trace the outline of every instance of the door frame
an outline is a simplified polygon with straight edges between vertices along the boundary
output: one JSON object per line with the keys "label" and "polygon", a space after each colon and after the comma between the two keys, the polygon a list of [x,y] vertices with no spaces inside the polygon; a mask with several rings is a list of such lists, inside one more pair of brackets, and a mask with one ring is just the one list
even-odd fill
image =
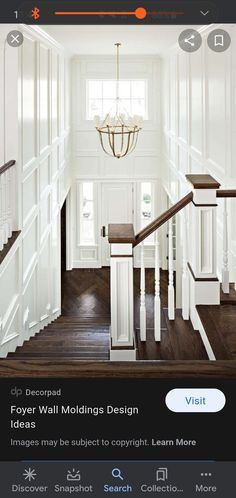
{"label": "door frame", "polygon": [[[103,200],[104,202],[103,195],[103,186],[110,184],[111,185],[119,185],[126,184],[130,186],[131,190],[131,207],[132,219],[131,223],[135,224],[135,207],[136,203],[134,183],[133,178],[131,181],[129,178],[125,179],[121,179],[117,178],[118,179],[110,179],[102,180],[100,183],[100,191],[99,200],[100,198],[99,221],[100,225],[98,228],[100,234],[103,224]],[[104,248],[103,237],[101,236],[100,235],[99,254],[100,263],[101,267],[106,267],[110,265],[104,265],[104,257],[103,252]],[[106,234],[107,238],[108,234]]]}
{"label": "door frame", "polygon": [[73,266],[72,259],[72,249],[73,245],[72,238],[72,197],[71,188],[70,188],[65,199],[66,205],[66,271],[68,271],[72,270]]}

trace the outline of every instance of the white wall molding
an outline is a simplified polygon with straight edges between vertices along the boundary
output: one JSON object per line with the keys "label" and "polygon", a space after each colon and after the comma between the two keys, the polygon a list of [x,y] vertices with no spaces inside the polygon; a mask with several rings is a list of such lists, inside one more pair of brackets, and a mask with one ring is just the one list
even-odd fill
{"label": "white wall molding", "polygon": [[[17,52],[17,58],[12,61],[13,69],[18,75],[18,90],[16,90],[14,99],[7,99],[7,116],[15,112],[16,127],[9,128],[7,123],[7,151],[13,140],[18,144],[18,153],[10,159],[17,159],[18,214],[19,218],[17,228],[22,230],[21,234],[0,267],[0,293],[4,292],[4,299],[1,299],[0,310],[3,325],[0,340],[5,342],[0,349],[0,356],[4,357],[31,336],[37,333],[60,314],[60,208],[70,188],[70,145],[69,98],[70,64],[62,47],[38,27],[18,25],[14,29],[20,29],[24,36],[24,42]],[[12,87],[11,72],[6,71],[6,87]],[[9,312],[14,319],[9,322]],[[0,144],[2,138],[0,130]],[[2,98],[2,86],[0,90]]]}
{"label": "white wall molding", "polygon": [[[215,25],[203,26],[198,28],[203,39],[202,47],[196,52],[189,54],[181,50],[177,43],[172,49],[163,55],[162,64],[162,114],[163,120],[162,143],[162,177],[165,188],[172,202],[176,202],[190,190],[190,186],[186,183],[185,174],[210,174],[221,184],[222,188],[233,188],[236,184],[236,176],[235,167],[233,163],[235,155],[236,109],[236,94],[235,90],[236,74],[234,59],[234,51],[236,47],[236,30],[235,25],[217,25],[218,28],[224,29],[230,33],[232,43],[229,49],[222,54],[216,53],[209,48],[207,42],[208,34],[215,29]],[[233,199],[229,211],[229,224],[230,280],[234,281],[234,268],[236,261],[233,251],[233,245],[236,240],[236,232],[234,225],[235,202]],[[220,229],[223,213],[223,205],[219,199],[216,211],[217,235],[217,274],[220,274],[222,259],[222,238]]]}

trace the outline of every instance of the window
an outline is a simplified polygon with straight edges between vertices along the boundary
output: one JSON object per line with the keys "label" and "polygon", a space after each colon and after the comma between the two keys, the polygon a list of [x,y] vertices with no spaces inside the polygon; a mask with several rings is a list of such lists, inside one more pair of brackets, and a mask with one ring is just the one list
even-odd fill
{"label": "window", "polygon": [[80,243],[85,245],[89,245],[94,244],[94,192],[93,183],[89,182],[81,183],[81,197],[80,195],[81,200],[80,207]]}
{"label": "window", "polygon": [[[86,120],[93,120],[96,115],[98,115],[102,118],[104,118],[111,108],[116,97],[116,80],[87,80],[87,101]],[[147,119],[147,82],[144,80],[120,80],[119,87],[119,94],[125,107],[130,115],[140,115],[143,119]]]}
{"label": "window", "polygon": [[[152,221],[154,216],[153,207],[154,204],[153,199],[153,192],[152,183],[150,182],[144,182],[142,183],[141,184],[141,229],[142,229],[146,226]],[[151,234],[146,240],[145,238],[144,244],[154,244],[154,234]]]}

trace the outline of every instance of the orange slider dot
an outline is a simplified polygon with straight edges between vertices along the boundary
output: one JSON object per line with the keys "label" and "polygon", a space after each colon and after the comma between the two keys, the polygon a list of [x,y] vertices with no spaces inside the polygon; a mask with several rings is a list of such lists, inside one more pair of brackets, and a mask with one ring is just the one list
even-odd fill
{"label": "orange slider dot", "polygon": [[137,8],[135,11],[135,16],[139,19],[143,19],[147,16],[147,12],[145,8],[139,7],[141,8]]}

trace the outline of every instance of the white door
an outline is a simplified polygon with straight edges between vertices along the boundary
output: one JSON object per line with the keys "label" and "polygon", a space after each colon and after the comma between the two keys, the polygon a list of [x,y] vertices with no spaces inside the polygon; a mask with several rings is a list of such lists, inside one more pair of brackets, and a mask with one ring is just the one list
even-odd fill
{"label": "white door", "polygon": [[[133,223],[133,187],[132,183],[104,183],[102,186],[102,205],[101,214],[102,226],[105,227],[105,233],[108,234],[108,224],[113,223]],[[102,242],[101,246],[102,254],[101,260],[102,262],[102,266],[110,266],[110,255],[108,239],[107,236],[102,238]]]}

